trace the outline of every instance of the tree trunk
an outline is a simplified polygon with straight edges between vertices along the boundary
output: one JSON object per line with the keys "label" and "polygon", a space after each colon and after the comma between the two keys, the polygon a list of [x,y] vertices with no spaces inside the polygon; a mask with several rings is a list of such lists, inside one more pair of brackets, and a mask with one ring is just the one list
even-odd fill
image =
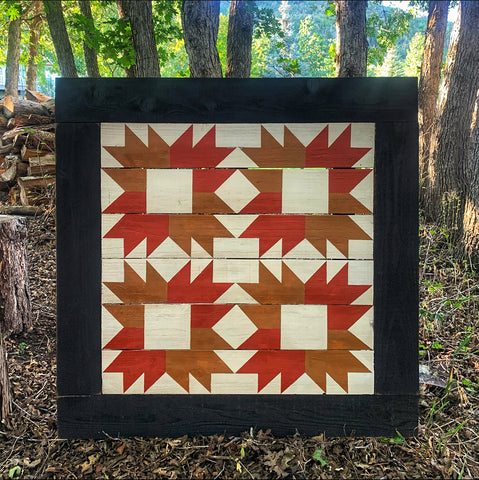
{"label": "tree trunk", "polygon": [[21,34],[21,18],[19,17],[9,22],[8,33],[8,41],[6,65],[6,74],[5,95],[18,96],[19,66]]}
{"label": "tree trunk", "polygon": [[[90,42],[85,41],[84,39],[83,43],[84,55],[87,72],[88,77],[99,78],[100,74],[98,64],[97,56],[96,52],[94,48],[90,46],[92,38],[93,37],[92,32],[87,29],[84,34],[85,34],[85,38],[90,40]],[[86,18],[88,23],[89,27],[94,28],[94,22],[91,10],[90,0],[78,0],[79,5],[81,14]]]}
{"label": "tree trunk", "polygon": [[467,178],[467,159],[471,137],[471,127],[475,102],[479,84],[479,12],[479,2],[461,1],[459,17],[451,34],[451,41],[447,57],[443,88],[439,105],[437,119],[431,140],[425,210],[426,219],[434,221],[461,235]]}
{"label": "tree trunk", "polygon": [[63,13],[61,1],[49,0],[43,0],[45,12],[56,54],[62,78],[63,77],[78,77],[78,75],[70,42],[66,28]]}
{"label": "tree trunk", "polygon": [[366,17],[367,1],[341,0],[336,0],[336,29],[337,33],[336,42],[336,54],[335,58],[336,66],[336,77],[363,77],[367,76],[367,59],[368,45],[366,33]]}
{"label": "tree trunk", "polygon": [[[130,17],[129,8],[129,0],[116,0],[118,13],[120,19],[124,19],[129,21]],[[133,64],[129,67],[125,67],[125,73],[126,77],[133,78],[138,77],[137,67],[136,64]],[[129,51],[124,51],[124,56],[128,56]],[[133,49],[133,43],[131,38],[130,40],[131,44],[131,48]]]}
{"label": "tree trunk", "polygon": [[43,18],[41,14],[41,0],[36,0],[32,5],[32,12],[33,16],[28,24],[29,30],[29,34],[28,57],[26,75],[26,88],[34,91],[36,90],[37,74],[37,60],[39,49],[39,45],[41,34],[41,29],[43,21]]}
{"label": "tree trunk", "polygon": [[475,270],[479,270],[479,119],[477,118],[479,106],[479,94],[477,95],[473,129],[472,130],[469,154],[467,160],[466,185],[466,195],[463,224],[462,252],[463,256],[471,265]]}
{"label": "tree trunk", "polygon": [[220,3],[218,0],[199,1],[195,0],[183,0],[181,11],[181,18],[184,36],[185,46],[187,52],[191,77],[222,77],[222,69],[216,44],[218,35]]}
{"label": "tree trunk", "polygon": [[3,317],[2,328],[4,334],[17,333],[30,330],[32,326],[32,317],[27,262],[27,244],[26,240],[27,230],[26,220],[22,217],[0,216],[0,259],[1,263],[0,280],[0,289],[3,302]]}
{"label": "tree trunk", "polygon": [[139,77],[160,77],[160,72],[158,55],[156,47],[152,10],[152,4],[151,0],[134,0],[129,3],[130,22],[137,69]]}
{"label": "tree trunk", "polygon": [[8,365],[7,360],[6,353],[3,341],[3,331],[2,326],[0,321],[0,419],[8,423],[8,417],[11,413],[12,401],[12,395],[10,383],[8,373]]}
{"label": "tree trunk", "polygon": [[227,42],[227,60],[225,77],[234,78],[249,78],[251,69],[251,54],[253,27],[253,14],[249,7],[248,2],[243,0],[231,0],[229,14]]}
{"label": "tree trunk", "polygon": [[425,35],[425,42],[419,82],[418,103],[418,112],[420,137],[419,138],[419,167],[420,189],[420,205],[424,210],[425,194],[429,159],[430,141],[436,114],[436,107],[441,76],[441,70],[447,23],[449,1],[430,1],[427,27]]}

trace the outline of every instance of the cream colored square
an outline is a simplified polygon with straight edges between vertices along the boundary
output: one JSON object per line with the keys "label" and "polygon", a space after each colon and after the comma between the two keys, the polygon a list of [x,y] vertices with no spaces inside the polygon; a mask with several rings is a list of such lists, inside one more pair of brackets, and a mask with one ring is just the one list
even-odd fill
{"label": "cream colored square", "polygon": [[235,374],[213,373],[211,376],[211,394],[258,394],[258,374]]}
{"label": "cream colored square", "polygon": [[144,344],[144,349],[173,349],[177,350],[190,349],[190,340],[191,306],[183,304],[154,304],[150,305],[145,305]]}
{"label": "cream colored square", "polygon": [[147,169],[147,190],[146,194],[147,208],[147,213],[192,213],[192,170],[158,169]]}
{"label": "cream colored square", "polygon": [[287,169],[283,170],[282,191],[282,213],[328,213],[328,186],[329,178],[327,169]]}
{"label": "cream colored square", "polygon": [[281,349],[290,350],[298,349],[303,350],[320,350],[327,349],[327,306],[323,305],[281,305]]}
{"label": "cream colored square", "polygon": [[213,283],[259,283],[259,260],[253,259],[213,259]]}
{"label": "cream colored square", "polygon": [[216,147],[261,147],[261,128],[260,124],[216,124]]}
{"label": "cream colored square", "polygon": [[213,238],[213,258],[259,258],[259,238]]}

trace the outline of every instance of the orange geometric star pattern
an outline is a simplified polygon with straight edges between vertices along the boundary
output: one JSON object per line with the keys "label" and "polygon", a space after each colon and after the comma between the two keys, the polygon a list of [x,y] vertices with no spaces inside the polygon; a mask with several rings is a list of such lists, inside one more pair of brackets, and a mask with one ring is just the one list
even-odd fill
{"label": "orange geometric star pattern", "polygon": [[374,124],[361,123],[343,124],[117,124],[102,124],[102,307],[103,393],[108,394],[321,394],[374,394],[374,284]]}

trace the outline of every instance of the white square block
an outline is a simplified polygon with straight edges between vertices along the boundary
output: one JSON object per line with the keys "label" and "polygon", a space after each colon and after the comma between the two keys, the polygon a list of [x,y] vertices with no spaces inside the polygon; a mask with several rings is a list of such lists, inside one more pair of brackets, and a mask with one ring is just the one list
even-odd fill
{"label": "white square block", "polygon": [[214,258],[259,258],[259,238],[213,238],[213,254]]}
{"label": "white square block", "polygon": [[259,283],[259,260],[247,259],[213,259],[213,283]]}
{"label": "white square block", "polygon": [[147,213],[192,213],[192,170],[147,169],[147,190],[146,194],[147,208]]}
{"label": "white square block", "polygon": [[173,349],[177,350],[184,349],[190,349],[190,340],[191,306],[182,304],[154,304],[152,305],[145,305],[144,344],[144,349]]}
{"label": "white square block", "polygon": [[283,170],[282,193],[282,213],[328,213],[328,171],[325,169],[292,169],[290,170]]}
{"label": "white square block", "polygon": [[260,124],[216,124],[216,147],[261,147],[261,128]]}
{"label": "white square block", "polygon": [[323,305],[281,305],[281,349],[320,350],[327,348],[327,306]]}

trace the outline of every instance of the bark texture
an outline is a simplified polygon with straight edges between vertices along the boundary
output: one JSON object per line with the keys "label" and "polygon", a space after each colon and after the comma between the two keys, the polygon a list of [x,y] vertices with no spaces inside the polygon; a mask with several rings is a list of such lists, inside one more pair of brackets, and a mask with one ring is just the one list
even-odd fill
{"label": "bark texture", "polygon": [[335,58],[336,66],[336,77],[363,77],[367,76],[367,59],[368,45],[366,33],[366,17],[367,1],[341,0],[336,0],[336,54]]}
{"label": "bark texture", "polygon": [[471,138],[469,154],[467,159],[466,184],[467,185],[463,224],[462,253],[475,270],[479,270],[479,119],[477,118],[479,106],[479,94],[476,100],[474,121]]}
{"label": "bark texture", "polygon": [[[95,49],[89,45],[87,41],[83,41],[84,56],[87,72],[88,77],[100,78],[97,55]],[[91,26],[93,26],[94,22],[91,10],[90,0],[78,0],[79,5],[81,14],[87,19]],[[85,37],[89,39],[91,44],[92,34],[86,30]]]}
{"label": "bark texture", "polygon": [[429,7],[427,27],[425,35],[425,42],[419,82],[418,101],[418,114],[420,134],[419,141],[419,161],[420,195],[421,208],[424,208],[425,193],[429,160],[430,140],[434,125],[441,73],[441,69],[446,32],[449,1],[429,1]]}
{"label": "bark texture", "polygon": [[188,56],[190,72],[190,77],[222,77],[222,69],[216,44],[218,35],[220,3],[218,0],[199,1],[195,0],[182,0],[181,17],[183,30],[184,34],[185,46]]}
{"label": "bark texture", "polygon": [[229,14],[227,42],[227,59],[225,76],[231,78],[249,78],[251,70],[251,54],[253,27],[253,14],[248,4],[254,3],[241,0],[231,0]]}
{"label": "bark texture", "polygon": [[29,35],[28,56],[26,76],[26,88],[30,90],[36,90],[37,74],[37,59],[39,51],[39,45],[41,34],[41,30],[43,22],[43,18],[41,14],[41,0],[33,2],[32,10],[33,16],[29,23]]}
{"label": "bark texture", "polygon": [[3,338],[3,332],[0,323],[0,420],[5,421],[8,425],[8,417],[12,410],[12,395],[11,388],[9,380],[8,371],[8,365],[6,355],[6,351],[4,347]]}
{"label": "bark texture", "polygon": [[129,5],[129,13],[133,44],[135,55],[138,77],[160,77],[160,72],[158,55],[156,45],[152,12],[152,4],[151,0],[130,0]]}
{"label": "bark texture", "polygon": [[479,13],[479,2],[461,1],[460,6],[460,13],[452,32],[444,76],[444,83],[438,110],[438,116],[431,140],[425,210],[426,218],[453,229],[460,235],[467,180],[467,161],[471,137],[471,127],[476,97],[479,85]]}
{"label": "bark texture", "polygon": [[6,74],[5,95],[18,96],[19,66],[20,51],[21,31],[21,19],[20,17],[9,22],[8,31],[8,40],[6,66]]}
{"label": "bark texture", "polygon": [[26,221],[23,217],[0,216],[0,260],[1,264],[0,279],[0,289],[3,308],[2,329],[4,334],[17,333],[30,330],[32,326],[31,304],[27,262],[27,226]]}
{"label": "bark texture", "polygon": [[[130,16],[129,9],[129,0],[116,0],[117,5],[118,15],[120,19],[126,19],[129,21]],[[135,63],[129,67],[125,67],[125,76],[131,78],[138,77],[137,67]],[[130,39],[131,43],[131,48],[133,49],[132,39]],[[129,54],[125,50],[124,54],[125,56]]]}
{"label": "bark texture", "polygon": [[66,28],[63,13],[61,1],[49,0],[43,0],[45,12],[56,54],[62,78],[63,77],[77,77],[78,75],[70,42]]}

